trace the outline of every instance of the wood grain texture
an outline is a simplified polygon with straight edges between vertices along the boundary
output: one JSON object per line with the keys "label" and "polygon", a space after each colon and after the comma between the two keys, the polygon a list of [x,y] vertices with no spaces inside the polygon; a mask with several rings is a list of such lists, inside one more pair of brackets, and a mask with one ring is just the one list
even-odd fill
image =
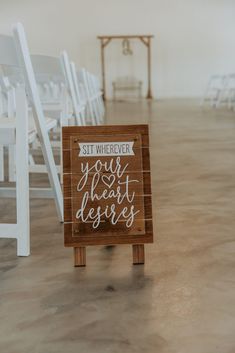
{"label": "wood grain texture", "polygon": [[111,134],[114,136],[119,134],[124,135],[122,134],[129,135],[134,133],[136,134],[140,134],[142,139],[142,148],[149,148],[149,136],[148,125],[107,125],[109,126],[102,125],[104,126],[81,126],[83,127],[74,126],[62,127],[63,133],[62,139],[63,141],[63,150],[70,150],[70,137],[82,136],[87,135],[95,135],[93,136],[102,135],[106,135]]}
{"label": "wood grain texture", "polygon": [[[135,149],[142,148],[141,134],[135,134],[131,133],[125,134],[115,133],[115,139],[116,139],[123,142],[133,140],[135,143]],[[82,142],[93,142],[94,140],[94,135],[84,134],[82,135],[75,135],[77,136],[72,135],[70,139],[70,149],[79,149],[79,143]],[[113,134],[96,134],[95,138],[97,143],[98,142],[114,142],[113,138],[114,138]]]}
{"label": "wood grain texture", "polygon": [[142,244],[137,244],[132,246],[133,260],[133,264],[135,265],[140,264],[144,264],[145,262],[145,256],[144,245]]}
{"label": "wood grain texture", "polygon": [[[64,229],[64,238],[65,246],[78,246],[114,244],[138,244],[151,243],[153,240],[152,219],[151,184],[150,169],[149,146],[148,125],[129,125],[115,126],[63,127],[63,136],[64,204],[64,216],[65,220]],[[100,142],[117,142],[134,141],[133,151],[135,156],[120,156],[123,165],[129,165],[121,178],[113,181],[112,186],[116,191],[118,185],[118,181],[122,181],[128,174],[130,178],[138,178],[138,184],[135,186],[130,184],[130,195],[135,191],[135,206],[139,212],[132,225],[131,229],[127,228],[125,220],[121,214],[116,224],[112,224],[109,219],[103,216],[97,230],[92,227],[92,222],[88,220],[84,222],[79,218],[75,217],[76,213],[81,207],[81,202],[84,192],[88,192],[93,179],[93,171],[90,172],[83,190],[78,192],[77,187],[79,181],[83,174],[81,169],[86,161],[92,167],[98,158],[96,157],[79,157],[79,142],[85,143]],[[106,207],[111,207],[112,202],[112,198],[104,202],[88,198],[87,205],[87,210],[84,211],[84,215],[88,215],[87,211],[91,208],[97,209],[98,208],[102,209],[104,203]],[[100,171],[100,179],[96,187],[96,191],[100,195],[105,186],[103,180],[111,174],[103,166]],[[112,157],[108,156],[98,156],[99,160],[103,163],[111,163]],[[120,212],[121,206],[117,204],[116,211]],[[124,189],[120,187],[120,194],[124,193]],[[109,186],[105,188],[109,191]]]}
{"label": "wood grain texture", "polygon": [[[152,220],[145,220],[145,234],[138,234],[137,231],[135,235],[128,235],[128,231],[126,227],[121,227],[119,222],[120,228],[120,234],[114,234],[110,231],[110,227],[103,228],[104,232],[94,239],[94,235],[86,234],[86,229],[83,228],[89,227],[89,224],[82,224],[82,229],[80,225],[81,224],[64,223],[64,244],[66,247],[82,245],[86,246],[91,245],[105,245],[126,244],[153,243],[153,233]],[[78,230],[79,237],[74,236]],[[138,220],[136,223],[136,227],[138,227]]]}
{"label": "wood grain texture", "polygon": [[[142,159],[142,171],[145,172],[149,172],[150,170],[150,159],[149,148],[146,147],[141,149]],[[69,149],[65,149],[67,150],[63,150],[63,173],[66,174],[70,174],[71,172],[71,158],[72,154],[71,154]],[[129,170],[133,172],[137,169],[135,168],[131,168],[134,170]],[[103,157],[101,157],[101,160],[105,158]]]}
{"label": "wood grain texture", "polygon": [[74,247],[74,266],[77,267],[82,267],[86,266],[86,248],[84,247]]}
{"label": "wood grain texture", "polygon": [[[136,220],[143,220],[148,219],[148,220],[152,219],[152,211],[151,204],[152,206],[151,199],[151,195],[145,195],[143,196],[136,196],[136,201],[135,205],[140,209],[140,212],[136,216]],[[75,213],[79,206],[80,205],[79,198],[77,198],[74,202],[73,207],[72,204],[72,199],[70,198],[65,198],[64,201],[64,220],[65,222],[69,222],[80,223],[78,219],[75,219]],[[111,204],[112,200],[113,199],[111,199],[107,201],[107,205]],[[92,205],[92,201],[88,201],[88,206]],[[94,203],[97,207],[99,206],[99,202]],[[119,204],[117,207],[118,211],[119,210],[121,206]],[[102,217],[102,221],[104,219],[103,215]],[[123,220],[123,217],[120,219]],[[87,212],[86,210],[85,215]]]}

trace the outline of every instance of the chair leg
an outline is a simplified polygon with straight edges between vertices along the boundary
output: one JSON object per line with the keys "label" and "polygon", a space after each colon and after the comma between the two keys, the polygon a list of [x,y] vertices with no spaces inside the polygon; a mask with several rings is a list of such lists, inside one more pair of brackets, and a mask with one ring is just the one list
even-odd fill
{"label": "chair leg", "polygon": [[29,184],[28,161],[28,111],[25,93],[21,86],[16,89],[16,159],[16,199],[18,235],[17,238],[17,256],[28,256],[30,253],[30,228],[29,221],[30,223],[29,208]]}
{"label": "chair leg", "polygon": [[81,112],[82,121],[84,122],[84,126],[86,126],[87,125],[85,113],[85,110]]}
{"label": "chair leg", "polygon": [[98,116],[99,124],[102,124],[102,108],[101,106],[99,97],[97,97],[96,100],[96,104],[98,112]]}
{"label": "chair leg", "polygon": [[88,97],[88,105],[90,117],[92,125],[95,125],[93,126],[97,125],[96,120],[95,114],[94,113],[92,104],[90,100],[89,99]]}
{"label": "chair leg", "polygon": [[[62,126],[68,126],[68,119],[69,118],[65,117],[64,111],[62,111],[60,117],[60,137],[59,135],[60,141],[60,183],[63,184],[63,154],[62,137]],[[62,124],[64,123],[65,125]]]}
{"label": "chair leg", "polygon": [[16,180],[15,165],[16,167],[16,147],[15,145],[11,145],[9,146],[8,147],[8,165],[9,181],[11,182],[15,182]]}
{"label": "chair leg", "polygon": [[34,166],[35,164],[35,163],[32,153],[29,153],[29,159],[28,157],[29,163],[29,165]]}
{"label": "chair leg", "polygon": [[0,181],[4,181],[4,148],[1,144],[0,147]]}
{"label": "chair leg", "polygon": [[95,124],[98,125],[99,125],[99,114],[96,103],[96,99],[94,99],[93,102],[92,106],[93,108],[95,119]]}

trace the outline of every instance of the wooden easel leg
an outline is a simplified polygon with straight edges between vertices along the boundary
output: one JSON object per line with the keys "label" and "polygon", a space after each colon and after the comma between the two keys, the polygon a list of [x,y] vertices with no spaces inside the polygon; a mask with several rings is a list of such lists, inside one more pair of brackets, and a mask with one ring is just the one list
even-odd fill
{"label": "wooden easel leg", "polygon": [[75,267],[79,267],[86,266],[86,248],[84,247],[74,247],[74,265]]}
{"label": "wooden easel leg", "polygon": [[132,245],[133,259],[133,263],[134,265],[139,264],[143,264],[145,263],[145,259],[144,246],[143,244],[138,244],[136,245]]}

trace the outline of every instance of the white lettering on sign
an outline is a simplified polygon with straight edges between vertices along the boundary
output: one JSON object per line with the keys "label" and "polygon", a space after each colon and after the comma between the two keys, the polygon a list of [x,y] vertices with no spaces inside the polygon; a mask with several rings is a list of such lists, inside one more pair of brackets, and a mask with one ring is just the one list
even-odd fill
{"label": "white lettering on sign", "polygon": [[84,157],[103,156],[123,156],[134,155],[133,146],[134,142],[94,142],[89,143],[91,142],[87,143],[78,143],[80,149],[79,156],[80,157]]}
{"label": "white lettering on sign", "polygon": [[[130,164],[126,163],[122,165],[120,155],[117,158],[113,158],[109,161],[102,162],[99,158],[95,163],[90,164],[89,162],[81,163],[81,171],[82,175],[77,185],[77,191],[82,193],[82,191],[88,183],[89,176],[91,179],[88,190],[85,191],[82,197],[80,208],[76,211],[76,215],[75,217],[85,223],[92,223],[92,228],[97,229],[102,221],[102,217],[108,218],[112,225],[116,225],[120,219],[125,223],[127,228],[130,228],[133,224],[135,217],[141,210],[136,209],[134,202],[135,196],[135,191],[130,192],[130,184],[135,183],[139,183],[140,181],[136,179],[131,179],[129,175],[125,172]],[[94,203],[95,207],[88,208],[87,204],[89,201]],[[106,205],[105,200],[113,200]],[[98,185],[101,186],[98,193]],[[97,201],[103,201],[97,205]]]}

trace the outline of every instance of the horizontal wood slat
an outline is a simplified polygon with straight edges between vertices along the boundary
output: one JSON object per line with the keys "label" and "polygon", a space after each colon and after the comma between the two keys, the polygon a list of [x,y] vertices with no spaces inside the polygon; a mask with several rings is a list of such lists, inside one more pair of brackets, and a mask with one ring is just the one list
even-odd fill
{"label": "horizontal wood slat", "polygon": [[[115,143],[116,140],[122,142],[133,141],[134,143],[134,148],[136,149],[143,148],[141,136],[140,134],[120,134],[122,135],[116,134],[115,135],[115,141],[114,139],[113,133],[112,135],[105,135],[96,134],[95,139],[96,143],[100,142],[102,143],[106,142]],[[79,150],[79,143],[90,143],[94,141],[94,135],[89,135],[83,134],[85,135],[81,135],[71,136],[70,140],[70,144],[69,148]]]}
{"label": "horizontal wood slat", "polygon": [[142,142],[142,148],[149,147],[149,142],[148,125],[110,125],[108,126],[89,126],[79,127],[75,126],[69,127],[63,127],[63,150],[70,150],[70,138],[73,138],[77,136],[92,135],[103,135],[105,140],[105,135],[111,134],[114,136],[118,134],[123,135],[129,135],[134,133],[141,134]]}
{"label": "horizontal wood slat", "polygon": [[128,235],[128,232],[123,228],[121,234],[115,234],[110,232],[106,232],[96,237],[94,244],[94,236],[90,236],[82,233],[79,237],[74,237],[72,234],[72,223],[64,223],[64,245],[69,247],[72,246],[74,247],[79,245],[83,246],[96,245],[103,245],[126,244],[136,244],[153,243],[153,236],[152,221],[145,220],[145,234]]}
{"label": "horizontal wood slat", "polygon": [[[63,186],[64,194],[64,198],[65,198],[71,197],[72,189],[72,185],[74,189],[75,186],[76,187],[75,181],[80,177],[78,176],[82,176],[82,174],[64,174],[64,182]],[[141,172],[141,173],[143,177],[143,193],[140,194],[142,195],[151,195],[151,183],[150,172]],[[140,172],[136,171],[138,172],[131,172],[127,174],[129,174],[131,178],[138,178],[140,174]],[[139,189],[138,187],[135,189],[136,195],[140,195]],[[130,185],[130,192],[133,191],[134,186]],[[98,191],[100,191],[101,190],[100,183],[97,187]],[[90,177],[88,181],[88,182],[90,186]],[[85,187],[84,189],[85,191],[89,188]],[[107,173],[100,173],[103,174],[109,174]],[[135,175],[137,174],[138,176]]]}
{"label": "horizontal wood slat", "polygon": [[[152,219],[151,197],[152,196],[136,196],[136,200],[135,205],[137,209],[140,209],[140,212],[136,215],[135,219]],[[75,214],[77,209],[79,209],[80,203],[78,203],[77,208],[73,210],[72,203],[72,199],[70,198],[65,198],[64,201],[64,222],[70,222],[74,221],[75,222],[79,222],[79,220],[73,218]],[[99,203],[98,202],[94,205],[92,202],[88,202],[88,207],[91,207],[92,203],[94,207],[98,207]],[[107,205],[109,205],[114,201],[112,199],[108,200]],[[124,206],[118,204],[117,209],[117,211],[120,211],[120,208]],[[105,218],[104,215],[101,219],[103,220]],[[84,213],[87,214],[87,211]]]}
{"label": "horizontal wood slat", "polygon": [[[66,174],[72,173],[71,172],[71,155],[70,150],[63,150],[63,173]],[[142,149],[142,166],[141,171],[145,171],[150,171],[150,162],[149,149],[145,148],[146,149]],[[136,169],[136,168],[132,163],[131,168],[129,166],[129,172],[132,172],[139,171],[141,170]],[[99,157],[102,163],[108,159],[104,157]],[[94,161],[95,161],[95,157],[89,157],[89,160]],[[109,161],[112,159],[109,157],[110,158]],[[125,157],[126,159],[129,157]],[[72,155],[75,156],[75,154]]]}

